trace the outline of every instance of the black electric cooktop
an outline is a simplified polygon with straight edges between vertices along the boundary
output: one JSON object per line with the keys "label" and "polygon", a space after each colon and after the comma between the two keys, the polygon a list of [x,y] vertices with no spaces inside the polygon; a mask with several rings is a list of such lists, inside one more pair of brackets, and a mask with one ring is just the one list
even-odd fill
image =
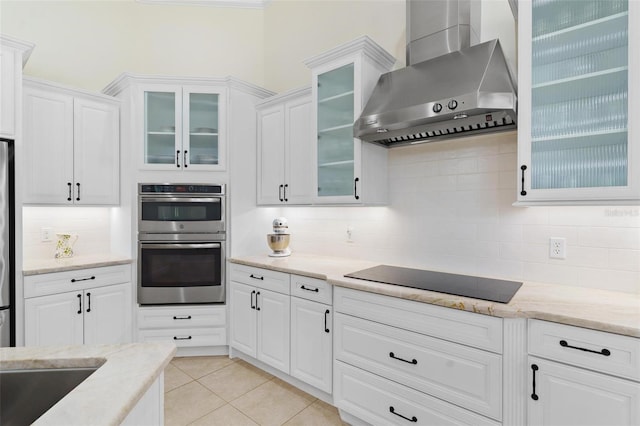
{"label": "black electric cooktop", "polygon": [[345,277],[414,288],[502,303],[508,303],[523,284],[518,282],[463,275],[383,265],[374,267],[346,274]]}

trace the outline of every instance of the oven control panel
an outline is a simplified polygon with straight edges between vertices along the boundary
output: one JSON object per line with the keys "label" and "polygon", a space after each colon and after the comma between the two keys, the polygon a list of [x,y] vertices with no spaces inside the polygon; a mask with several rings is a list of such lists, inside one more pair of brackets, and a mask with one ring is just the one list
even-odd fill
{"label": "oven control panel", "polygon": [[141,184],[139,186],[139,194],[199,194],[220,195],[224,195],[224,184],[210,184],[212,185],[204,184]]}

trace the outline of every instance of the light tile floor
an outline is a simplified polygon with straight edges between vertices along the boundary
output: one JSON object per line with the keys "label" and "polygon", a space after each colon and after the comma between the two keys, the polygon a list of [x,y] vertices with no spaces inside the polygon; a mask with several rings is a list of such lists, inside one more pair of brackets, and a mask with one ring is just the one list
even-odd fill
{"label": "light tile floor", "polygon": [[226,356],[188,357],[174,358],[165,369],[165,426],[188,425],[253,426],[257,425],[322,426],[345,425],[340,419],[337,409],[273,376],[241,360],[230,359]]}

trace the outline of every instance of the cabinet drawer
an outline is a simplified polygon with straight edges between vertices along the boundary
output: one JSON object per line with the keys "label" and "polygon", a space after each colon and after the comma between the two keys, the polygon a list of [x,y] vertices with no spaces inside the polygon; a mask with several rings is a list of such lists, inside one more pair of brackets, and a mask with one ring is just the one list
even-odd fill
{"label": "cabinet drawer", "polygon": [[371,320],[474,347],[502,354],[502,319],[494,317],[397,298],[339,287],[335,287],[334,292],[334,307],[335,311]]}
{"label": "cabinet drawer", "polygon": [[230,280],[233,281],[285,294],[290,294],[290,278],[289,274],[275,271],[235,264],[231,264]]}
{"label": "cabinet drawer", "polygon": [[341,314],[335,314],[335,358],[452,403],[500,421],[502,414],[502,356],[393,327]]}
{"label": "cabinet drawer", "polygon": [[226,307],[222,306],[173,306],[171,307],[161,307],[139,308],[138,313],[138,327],[143,329],[160,328],[176,328],[195,327],[224,326],[226,322]]}
{"label": "cabinet drawer", "polygon": [[24,276],[24,297],[27,298],[64,292],[100,287],[107,285],[131,282],[131,264],[77,270],[35,275]]}
{"label": "cabinet drawer", "polygon": [[528,320],[528,345],[530,354],[630,379],[640,381],[640,339],[632,337],[614,334],[539,320]]}
{"label": "cabinet drawer", "polygon": [[456,425],[499,426],[499,423],[451,404],[445,402],[399,384],[338,361],[335,365],[334,386],[334,405],[343,410],[373,425],[396,425],[414,423],[418,425]]}
{"label": "cabinet drawer", "polygon": [[333,286],[323,280],[296,275],[291,275],[291,295],[310,300],[330,305],[332,305],[332,294]]}
{"label": "cabinet drawer", "polygon": [[175,343],[177,347],[192,347],[215,346],[222,346],[227,344],[226,330],[223,326],[218,328],[192,328],[170,329],[139,330],[138,334],[140,342],[165,341],[171,341]]}

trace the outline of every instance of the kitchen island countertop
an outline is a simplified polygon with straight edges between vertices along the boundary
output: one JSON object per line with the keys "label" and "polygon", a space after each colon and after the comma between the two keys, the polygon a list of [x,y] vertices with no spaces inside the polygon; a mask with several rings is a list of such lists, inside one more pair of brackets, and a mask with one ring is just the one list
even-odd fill
{"label": "kitchen island countertop", "polygon": [[26,276],[68,271],[100,267],[128,264],[132,263],[132,259],[124,256],[108,254],[102,255],[81,255],[68,258],[54,259],[56,258],[36,259],[25,259],[23,263],[23,275]]}
{"label": "kitchen island countertop", "polygon": [[325,280],[332,285],[380,294],[503,318],[534,318],[640,338],[640,294],[618,292],[587,288],[529,282],[525,282],[510,302],[506,304],[405,287],[348,278],[344,278],[345,274],[375,266],[379,263],[362,260],[295,253],[288,257],[270,257],[266,255],[236,256],[228,260],[233,263],[306,276]]}
{"label": "kitchen island countertop", "polygon": [[90,424],[117,425],[122,422],[153,383],[160,375],[175,353],[176,349],[174,344],[169,342],[155,342],[110,345],[64,346],[0,348],[0,370],[10,370],[90,367],[99,367],[96,371],[39,418],[34,425],[86,425]]}

